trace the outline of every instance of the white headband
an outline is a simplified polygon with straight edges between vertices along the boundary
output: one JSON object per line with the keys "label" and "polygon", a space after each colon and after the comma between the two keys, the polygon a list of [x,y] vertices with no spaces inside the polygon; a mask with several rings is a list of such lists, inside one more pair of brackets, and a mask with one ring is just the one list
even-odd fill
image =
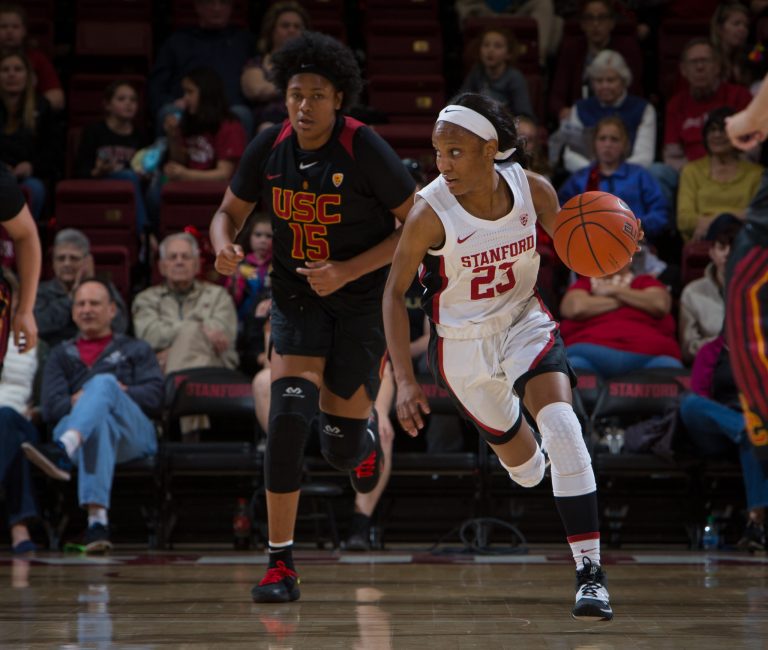
{"label": "white headband", "polygon": [[[448,105],[440,111],[437,121],[446,121],[457,125],[473,133],[486,141],[493,140],[499,141],[497,130],[487,118],[476,111],[467,107],[458,105]],[[494,157],[497,160],[503,160],[509,157],[517,149],[513,147],[506,150],[497,152]]]}

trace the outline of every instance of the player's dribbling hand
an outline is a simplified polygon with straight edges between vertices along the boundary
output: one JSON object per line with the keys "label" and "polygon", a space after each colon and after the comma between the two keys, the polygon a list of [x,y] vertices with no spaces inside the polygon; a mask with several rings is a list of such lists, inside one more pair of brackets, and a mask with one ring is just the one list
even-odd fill
{"label": "player's dribbling hand", "polygon": [[323,261],[308,261],[304,263],[306,268],[298,267],[297,272],[307,278],[310,288],[316,292],[319,296],[326,296],[331,294],[346,284],[349,279],[343,271],[343,262],[327,260]]}
{"label": "player's dribbling hand", "polygon": [[397,397],[396,412],[401,426],[410,436],[414,437],[418,435],[419,430],[424,427],[424,421],[423,414],[430,414],[430,408],[427,400],[420,386],[414,382],[400,383],[397,385]]}
{"label": "player's dribbling hand", "polygon": [[38,331],[35,319],[33,313],[28,313],[17,311],[14,316],[12,322],[12,328],[14,340],[14,344],[23,352],[34,349],[37,343],[38,335]]}
{"label": "player's dribbling hand", "polygon": [[235,272],[239,264],[244,258],[244,253],[242,247],[236,244],[226,244],[217,254],[215,262],[215,268],[218,273],[229,276]]}

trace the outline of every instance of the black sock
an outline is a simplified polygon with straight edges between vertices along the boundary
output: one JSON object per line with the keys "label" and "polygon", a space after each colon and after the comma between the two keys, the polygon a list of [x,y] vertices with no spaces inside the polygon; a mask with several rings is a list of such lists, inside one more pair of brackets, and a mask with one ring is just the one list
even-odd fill
{"label": "black sock", "polygon": [[276,548],[269,546],[269,562],[268,567],[272,568],[276,567],[278,562],[283,562],[288,569],[295,570],[292,555],[293,544],[290,545]]}
{"label": "black sock", "polygon": [[350,525],[350,534],[359,533],[367,537],[370,534],[371,518],[363,513],[354,512],[352,518]]}

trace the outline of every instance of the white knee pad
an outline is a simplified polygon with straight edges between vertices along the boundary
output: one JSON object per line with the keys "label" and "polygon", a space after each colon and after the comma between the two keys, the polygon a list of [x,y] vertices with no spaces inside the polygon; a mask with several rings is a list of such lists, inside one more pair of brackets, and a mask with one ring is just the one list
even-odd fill
{"label": "white knee pad", "polygon": [[533,487],[539,484],[544,477],[545,469],[545,459],[544,455],[538,447],[537,450],[531,458],[521,465],[513,467],[506,466],[499,458],[501,464],[509,473],[510,478],[519,485],[526,488]]}
{"label": "white knee pad", "polygon": [[536,421],[542,436],[543,444],[549,455],[552,467],[552,481],[554,495],[558,497],[578,496],[596,491],[596,485],[590,457],[582,436],[581,427],[571,405],[565,402],[556,402],[547,405],[539,411]]}

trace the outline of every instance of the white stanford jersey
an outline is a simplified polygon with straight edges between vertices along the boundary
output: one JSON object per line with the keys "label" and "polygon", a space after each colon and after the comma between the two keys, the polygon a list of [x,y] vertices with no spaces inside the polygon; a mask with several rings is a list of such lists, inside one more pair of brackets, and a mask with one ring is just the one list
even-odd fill
{"label": "white stanford jersey", "polygon": [[429,317],[436,325],[438,334],[445,338],[472,338],[490,335],[510,326],[522,312],[533,295],[539,268],[539,256],[536,250],[536,216],[526,175],[521,166],[516,163],[496,167],[502,181],[507,183],[513,196],[513,207],[509,213],[495,221],[480,219],[468,213],[451,193],[441,175],[418,193],[435,211],[445,230],[445,242],[441,248],[430,250],[422,263],[420,279],[425,288],[422,304]]}

